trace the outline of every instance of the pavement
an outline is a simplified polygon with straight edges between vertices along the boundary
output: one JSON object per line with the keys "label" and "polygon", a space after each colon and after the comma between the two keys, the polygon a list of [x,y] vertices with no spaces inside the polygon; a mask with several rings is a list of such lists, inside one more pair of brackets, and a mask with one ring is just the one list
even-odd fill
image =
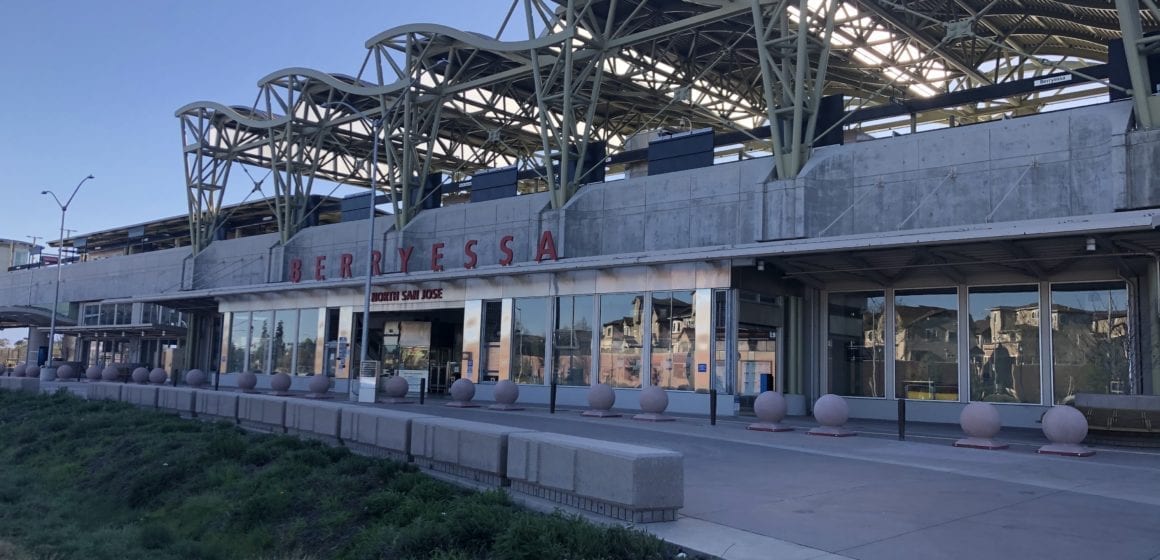
{"label": "pavement", "polygon": [[[599,419],[580,416],[580,409],[558,409],[555,415],[542,406],[507,412],[445,407],[436,399],[423,404],[377,406],[676,450],[685,455],[685,504],[677,521],[637,526],[679,546],[726,559],[964,559],[969,558],[1160,559],[1160,450],[1098,446],[1095,457],[1073,458],[1038,455],[1034,450],[1047,441],[1034,430],[1005,430],[997,438],[1012,444],[1009,450],[993,451],[954,448],[951,443],[960,436],[957,426],[908,424],[906,441],[898,441],[894,423],[853,421],[847,426],[860,432],[856,438],[826,438],[806,435],[804,429],[779,434],[745,430],[752,418],[723,418],[713,427],[706,417],[678,416],[676,422],[652,423],[634,421],[627,410],[624,417]],[[787,422],[805,428],[815,425],[804,417]],[[557,505],[530,503],[549,510]]]}

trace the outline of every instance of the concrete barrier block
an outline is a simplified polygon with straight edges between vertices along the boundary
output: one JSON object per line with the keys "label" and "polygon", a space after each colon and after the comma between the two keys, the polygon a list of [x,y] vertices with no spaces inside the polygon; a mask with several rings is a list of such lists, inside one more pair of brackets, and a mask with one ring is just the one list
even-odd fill
{"label": "concrete barrier block", "polygon": [[140,407],[153,409],[157,408],[158,390],[158,386],[138,385],[131,385],[127,384],[122,386],[121,397],[121,401]]}
{"label": "concrete barrier block", "polygon": [[197,411],[195,406],[197,391],[193,389],[183,387],[161,386],[158,389],[158,408],[178,413],[181,417],[193,417]]}
{"label": "concrete barrier block", "polygon": [[416,463],[423,467],[443,472],[469,480],[495,486],[507,485],[506,478],[508,437],[513,434],[534,432],[524,429],[446,418],[421,418],[413,420],[411,428],[411,452]]}
{"label": "concrete barrier block", "polygon": [[434,417],[428,415],[367,407],[344,406],[341,415],[340,438],[347,447],[356,452],[374,456],[388,457],[406,462],[411,459],[411,428],[413,420]]}
{"label": "concrete barrier block", "polygon": [[195,415],[200,418],[225,420],[231,422],[238,422],[238,411],[239,393],[221,391],[199,390],[194,403]]}
{"label": "concrete barrier block", "polygon": [[274,396],[257,394],[240,394],[238,400],[238,423],[247,428],[275,433],[285,433],[285,422],[286,398]]}
{"label": "concrete barrier block", "polygon": [[88,393],[87,398],[90,400],[96,400],[121,401],[121,393],[123,385],[118,383],[93,382],[88,384]]}
{"label": "concrete barrier block", "polygon": [[335,442],[339,440],[343,406],[337,403],[313,400],[297,399],[286,400],[285,421],[286,432],[312,437],[316,437]]}
{"label": "concrete barrier block", "polygon": [[507,477],[511,480],[512,490],[622,520],[637,523],[673,521],[679,508],[683,506],[683,455],[674,451],[557,434],[533,432],[509,435]]}

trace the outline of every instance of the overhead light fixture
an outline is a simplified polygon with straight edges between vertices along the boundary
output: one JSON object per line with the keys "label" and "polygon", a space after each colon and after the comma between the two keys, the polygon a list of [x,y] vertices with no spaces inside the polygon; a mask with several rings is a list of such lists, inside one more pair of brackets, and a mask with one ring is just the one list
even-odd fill
{"label": "overhead light fixture", "polygon": [[1086,251],[1091,252],[1096,251],[1097,247],[1096,240],[1092,237],[1087,237],[1085,245]]}
{"label": "overhead light fixture", "polygon": [[765,269],[765,264],[763,260],[758,260],[756,264],[756,267],[758,271],[764,271]]}

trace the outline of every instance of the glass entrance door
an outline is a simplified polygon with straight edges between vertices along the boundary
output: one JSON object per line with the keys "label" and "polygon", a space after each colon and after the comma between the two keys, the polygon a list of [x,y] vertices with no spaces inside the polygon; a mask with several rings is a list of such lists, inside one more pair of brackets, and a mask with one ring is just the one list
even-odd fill
{"label": "glass entrance door", "polygon": [[735,384],[741,411],[752,413],[754,400],[764,390],[779,390],[777,363],[780,328],[775,327],[741,324],[738,327],[738,361],[736,369],[737,378]]}

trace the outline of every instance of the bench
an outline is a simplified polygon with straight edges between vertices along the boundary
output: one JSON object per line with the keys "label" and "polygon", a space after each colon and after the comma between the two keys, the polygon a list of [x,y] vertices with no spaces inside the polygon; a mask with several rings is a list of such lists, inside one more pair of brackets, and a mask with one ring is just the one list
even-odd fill
{"label": "bench", "polygon": [[87,383],[88,387],[87,400],[94,400],[121,401],[122,384],[118,383],[96,382]]}
{"label": "bench", "polygon": [[411,426],[411,453],[416,464],[423,468],[448,474],[464,480],[494,487],[506,486],[507,449],[509,436],[520,433],[534,433],[529,430],[449,418],[430,417],[413,419]]}
{"label": "bench", "polygon": [[342,412],[344,407],[340,404],[314,400],[298,399],[288,399],[285,405],[285,428],[288,433],[321,440],[330,443],[339,443]]}
{"label": "bench", "polygon": [[524,432],[511,434],[508,439],[508,462],[506,474],[514,491],[624,521],[639,523],[675,521],[677,512],[683,505],[683,455],[674,451],[551,433]]}
{"label": "bench", "polygon": [[237,417],[239,425],[252,430],[273,433],[285,433],[285,420],[286,398],[282,397],[258,394],[239,394],[237,404]]}
{"label": "bench", "polygon": [[157,405],[159,409],[176,412],[180,416],[184,418],[193,418],[196,414],[196,405],[195,407],[197,392],[195,389],[185,387],[159,386],[158,390]]}
{"label": "bench", "polygon": [[1077,393],[1075,400],[1075,407],[1083,412],[1088,421],[1089,429],[1107,432],[1122,432],[1142,434],[1160,434],[1160,395],[1122,395]]}
{"label": "bench", "polygon": [[220,420],[232,423],[238,423],[238,409],[239,393],[225,391],[197,390],[198,394],[195,400],[195,414],[199,419],[208,420]]}
{"label": "bench", "polygon": [[411,432],[412,422],[418,419],[433,418],[428,415],[367,407],[344,406],[341,414],[340,438],[345,446],[357,453],[375,457],[385,457],[404,462],[411,461]]}
{"label": "bench", "polygon": [[158,386],[126,384],[122,386],[121,397],[122,401],[142,408],[153,409],[157,409]]}

